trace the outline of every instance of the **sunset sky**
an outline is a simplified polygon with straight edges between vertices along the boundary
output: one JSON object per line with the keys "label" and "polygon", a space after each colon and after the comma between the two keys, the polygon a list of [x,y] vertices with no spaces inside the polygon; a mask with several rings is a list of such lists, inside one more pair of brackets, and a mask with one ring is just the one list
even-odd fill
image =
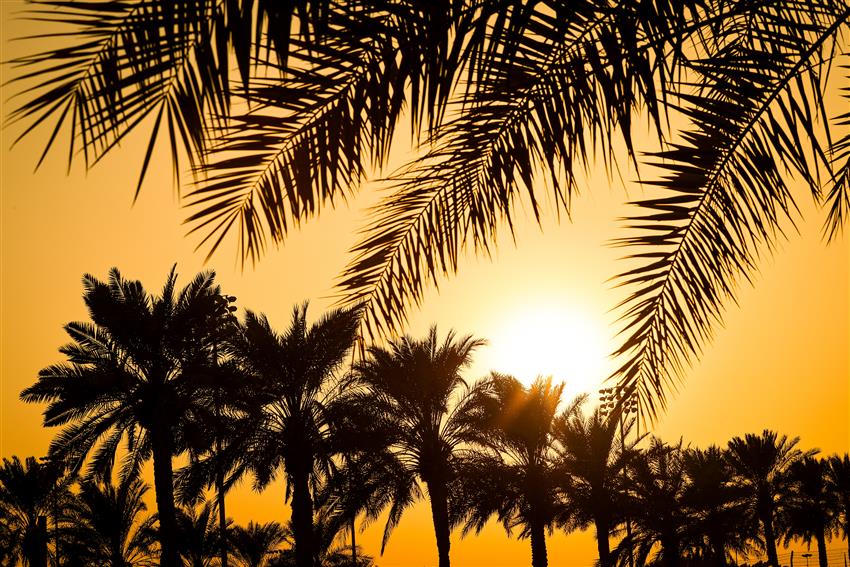
{"label": "sunset sky", "polygon": [[[44,455],[54,431],[41,428],[42,406],[21,404],[17,395],[35,381],[39,369],[61,359],[56,349],[67,341],[61,326],[70,321],[87,319],[80,281],[85,272],[104,279],[112,265],[156,293],[175,262],[183,284],[201,269],[214,269],[225,292],[238,296],[237,306],[265,312],[279,328],[287,323],[293,305],[307,299],[314,317],[335,303],[334,283],[349,259],[347,252],[365,223],[365,208],[377,201],[377,184],[364,184],[358,197],[290,235],[283,248],[271,250],[257,266],[241,268],[232,246],[225,246],[205,265],[205,252],[194,252],[197,238],[187,236],[165,145],[160,146],[140,197],[133,207],[132,198],[144,150],[147,128],[88,173],[78,163],[67,172],[66,145],[59,145],[37,172],[33,170],[45,140],[42,132],[9,149],[20,128],[5,128],[0,149],[2,236],[0,307],[0,457]],[[850,451],[850,239],[846,233],[828,246],[820,234],[825,215],[802,190],[797,194],[801,213],[796,232],[790,224],[774,256],[764,256],[753,286],[742,284],[738,305],[729,304],[725,320],[652,431],[663,438],[697,445],[724,444],[732,436],[769,428],[801,438],[803,448],[820,448],[824,454]],[[606,244],[623,233],[617,219],[629,213],[622,203],[641,194],[637,184],[612,181],[601,168],[589,173],[568,221],[549,212],[540,231],[527,213],[517,227],[516,246],[505,232],[493,259],[466,256],[458,275],[431,287],[421,308],[411,310],[409,333],[421,337],[430,325],[488,339],[466,376],[472,380],[496,369],[528,381],[541,373],[566,382],[569,395],[597,390],[616,365],[606,357],[617,345],[615,306],[626,294],[608,281],[623,267],[616,261],[624,252]],[[481,535],[452,539],[453,562],[459,566],[528,564],[529,542],[506,538],[501,527],[491,526]],[[402,520],[378,564],[387,567],[436,563],[436,554],[428,509],[421,504]],[[289,519],[280,483],[257,495],[246,484],[230,496],[228,512],[239,522]],[[592,532],[570,535],[556,534],[549,540],[550,566],[590,565],[596,556]],[[31,47],[8,41],[23,31],[12,15],[24,2],[2,1],[2,59],[6,61]],[[367,553],[378,556],[381,530],[372,527],[359,539]],[[7,101],[14,88],[3,87],[3,116],[15,105]],[[403,163],[405,152],[401,150],[384,174]],[[4,84],[15,70],[2,67]],[[627,182],[636,178],[635,171],[622,171]]]}

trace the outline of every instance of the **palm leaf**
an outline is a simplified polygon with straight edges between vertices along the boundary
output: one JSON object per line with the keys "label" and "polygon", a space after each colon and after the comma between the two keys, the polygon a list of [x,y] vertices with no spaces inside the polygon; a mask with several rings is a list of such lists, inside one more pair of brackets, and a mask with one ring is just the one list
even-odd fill
{"label": "palm leaf", "polygon": [[633,157],[630,133],[631,116],[635,106],[642,105],[653,122],[659,123],[661,108],[655,83],[675,75],[679,57],[666,58],[667,51],[679,52],[679,42],[715,21],[706,14],[671,17],[668,9],[647,17],[629,2],[613,7],[591,3],[551,3],[529,11],[518,7],[520,24],[496,22],[485,46],[468,56],[475,85],[457,101],[457,111],[452,119],[437,129],[428,153],[390,178],[393,192],[372,210],[372,219],[338,283],[343,303],[364,305],[364,333],[375,337],[404,326],[408,306],[420,304],[425,285],[458,270],[458,257],[467,246],[488,254],[501,226],[512,232],[513,208],[524,198],[538,221],[542,212],[538,171],[544,170],[549,199],[556,211],[569,213],[569,201],[577,189],[576,170],[590,161],[590,152],[597,149],[610,163],[614,161],[614,133],[619,132]]}
{"label": "palm leaf", "polygon": [[359,2],[334,4],[321,41],[291,40],[292,51],[286,66],[269,59],[259,68],[265,77],[252,78],[249,89],[239,94],[250,111],[231,117],[226,130],[219,133],[220,143],[212,148],[202,172],[207,179],[189,194],[188,206],[194,210],[186,222],[203,234],[199,246],[207,246],[211,256],[229,232],[238,231],[240,258],[256,262],[270,242],[281,243],[290,229],[319,213],[322,206],[333,206],[336,200],[347,198],[358,186],[368,165],[380,165],[385,161],[396,124],[405,101],[407,82],[421,73],[410,59],[420,60],[419,47],[412,48],[414,36],[404,36],[404,25],[413,8],[400,4],[375,2],[381,10]]}
{"label": "palm leaf", "polygon": [[[835,141],[830,151],[833,162],[837,170],[831,180],[831,186],[826,197],[826,204],[830,207],[824,227],[824,233],[830,242],[840,233],[850,214],[850,131],[845,136]],[[842,96],[850,105],[850,66],[844,66],[844,69],[848,70],[846,86],[842,88]],[[837,126],[850,127],[850,111],[838,116],[835,122]]]}
{"label": "palm leaf", "polygon": [[827,124],[823,103],[825,70],[829,70],[829,47],[850,19],[850,7],[803,2],[757,8],[725,31],[725,43],[692,66],[702,78],[695,91],[680,93],[680,110],[693,124],[671,148],[654,155],[668,175],[652,184],[661,194],[635,203],[641,211],[630,218],[630,228],[639,234],[622,239],[619,244],[638,249],[630,257],[640,265],[619,275],[620,284],[636,287],[624,303],[625,338],[615,354],[626,357],[617,374],[622,387],[637,387],[643,412],[653,419],[665,406],[667,390],[674,388],[683,369],[711,336],[712,326],[721,321],[723,302],[734,298],[738,277],[749,279],[761,250],[769,250],[782,233],[781,222],[791,219],[796,207],[784,172],[794,172],[806,182],[815,197],[819,197],[818,167],[829,166],[818,140],[826,136],[816,131],[818,122]]}

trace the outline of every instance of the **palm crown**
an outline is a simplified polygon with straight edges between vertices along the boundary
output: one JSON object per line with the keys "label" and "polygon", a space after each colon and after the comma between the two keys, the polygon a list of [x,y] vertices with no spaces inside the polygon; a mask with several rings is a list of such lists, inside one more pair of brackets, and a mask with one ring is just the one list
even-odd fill
{"label": "palm crown", "polygon": [[64,327],[73,341],[60,350],[69,361],[47,367],[40,372],[38,381],[20,394],[25,402],[48,402],[44,415],[45,426],[65,426],[51,443],[50,454],[68,464],[73,471],[79,470],[91,452],[90,470],[109,477],[119,444],[125,439],[127,452],[121,467],[121,477],[125,479],[137,475],[143,463],[153,456],[158,515],[162,526],[163,565],[171,565],[177,562],[173,545],[174,507],[171,458],[189,446],[191,433],[197,425],[206,421],[210,411],[204,391],[210,383],[209,354],[211,319],[220,290],[213,284],[213,273],[201,273],[181,291],[175,290],[176,274],[173,268],[159,297],[148,294],[138,281],[125,280],[116,268],[105,283],[90,275],[84,276],[85,300],[92,322],[70,323]]}

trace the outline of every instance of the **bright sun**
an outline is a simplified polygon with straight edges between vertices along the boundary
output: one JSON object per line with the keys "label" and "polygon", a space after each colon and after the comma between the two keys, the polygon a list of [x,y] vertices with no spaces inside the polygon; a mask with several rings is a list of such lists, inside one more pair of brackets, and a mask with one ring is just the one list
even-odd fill
{"label": "bright sun", "polygon": [[507,317],[494,334],[489,337],[488,362],[492,370],[513,375],[524,383],[529,384],[538,376],[553,376],[554,382],[566,382],[565,400],[581,393],[594,394],[601,386],[602,381],[610,375],[612,368],[608,356],[612,349],[607,329],[601,317],[592,314],[581,308],[562,305],[526,305]]}

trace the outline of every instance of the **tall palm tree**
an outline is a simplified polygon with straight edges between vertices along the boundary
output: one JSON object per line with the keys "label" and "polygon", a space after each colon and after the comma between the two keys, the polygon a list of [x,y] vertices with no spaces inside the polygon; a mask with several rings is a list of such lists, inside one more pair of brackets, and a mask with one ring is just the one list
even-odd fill
{"label": "tall palm tree", "polygon": [[22,462],[16,455],[9,459],[4,458],[0,472],[0,516],[2,525],[0,531],[0,546],[8,557],[10,565],[21,563],[25,566],[39,565],[38,560],[47,550],[48,546],[46,524],[39,526],[39,518],[53,519],[57,528],[56,541],[59,537],[60,523],[64,524],[65,510],[71,498],[63,468],[59,463],[51,461],[41,461],[29,456]]}
{"label": "tall palm tree", "polygon": [[656,545],[661,546],[655,560],[665,567],[678,567],[690,540],[688,531],[689,525],[683,499],[686,486],[686,477],[683,463],[681,442],[675,445],[669,445],[653,437],[648,448],[638,453],[630,460],[628,484],[629,515],[633,520],[633,535],[638,565],[644,565]]}
{"label": "tall palm tree", "polygon": [[850,557],[850,457],[846,452],[843,456],[835,455],[829,457],[828,464],[828,468],[826,472],[830,490],[834,492],[838,501],[838,512],[839,526],[838,530],[843,536],[847,543],[848,549],[848,557]]}
{"label": "tall palm tree", "polygon": [[581,529],[592,523],[595,527],[600,567],[612,567],[613,561],[610,551],[609,536],[621,518],[621,495],[624,468],[629,455],[638,441],[626,445],[622,443],[634,425],[634,419],[624,424],[620,432],[621,407],[606,417],[601,408],[596,408],[587,418],[579,411],[563,412],[554,420],[553,435],[556,442],[556,453],[555,464],[558,474],[563,476],[569,497],[569,505],[573,512],[573,520]]}
{"label": "tall palm tree", "polygon": [[290,326],[281,334],[275,332],[265,316],[248,311],[240,332],[236,334],[230,344],[231,354],[246,376],[254,397],[254,406],[250,411],[244,444],[237,446],[244,449],[244,462],[248,463],[255,476],[255,488],[264,488],[282,472],[287,481],[287,499],[291,499],[292,521],[296,560],[299,566],[313,565],[315,553],[313,538],[314,511],[313,494],[327,472],[332,454],[331,432],[335,405],[334,399],[340,393],[334,386],[334,379],[353,344],[357,328],[357,312],[352,310],[333,310],[311,325],[307,320],[307,303],[294,307]]}
{"label": "tall palm tree", "polygon": [[73,526],[68,528],[68,554],[73,558],[72,565],[101,565],[114,567],[155,566],[156,533],[154,516],[142,517],[147,509],[144,499],[148,487],[140,478],[124,478],[117,487],[108,478],[103,481],[88,479],[80,480],[78,496],[72,506]]}
{"label": "tall palm tree", "polygon": [[200,273],[182,291],[175,290],[177,275],[173,267],[159,296],[147,292],[139,281],[126,280],[115,267],[105,283],[90,275],[83,276],[84,298],[92,322],[71,322],[64,327],[72,342],[60,349],[68,361],[41,369],[37,382],[23,391],[20,397],[27,402],[48,402],[43,422],[48,427],[65,426],[50,444],[50,456],[69,464],[73,471],[79,470],[91,452],[90,469],[109,476],[119,444],[125,438],[127,453],[122,466],[122,478],[134,476],[145,461],[152,458],[161,548],[162,565],[168,567],[177,565],[175,512],[171,457],[185,449],[192,433],[209,413],[205,391],[209,384],[209,316],[215,309],[216,298],[221,295],[211,272]]}
{"label": "tall palm tree", "polygon": [[[538,378],[528,389],[512,376],[492,373],[488,379],[490,395],[483,428],[487,435],[482,448],[467,459],[461,484],[463,488],[458,504],[459,512],[465,524],[465,531],[480,531],[494,514],[509,533],[516,527],[520,528],[520,537],[531,539],[531,562],[533,567],[546,567],[548,560],[546,545],[546,530],[551,531],[556,522],[567,520],[553,459],[553,427],[564,385],[553,385],[551,379]],[[567,415],[574,413],[583,399],[579,398],[566,411]]]}
{"label": "tall palm tree", "polygon": [[439,339],[436,327],[431,327],[427,336],[420,340],[407,335],[390,341],[386,347],[370,346],[366,357],[353,366],[353,375],[361,389],[349,395],[349,401],[370,409],[374,418],[372,429],[387,449],[381,462],[387,465],[375,476],[389,482],[382,490],[390,497],[377,502],[390,507],[383,538],[382,550],[394,526],[398,524],[404,511],[422,496],[418,482],[426,487],[431,510],[440,567],[449,567],[451,522],[449,512],[449,492],[457,477],[458,452],[464,444],[481,437],[475,417],[480,408],[483,392],[481,385],[468,388],[460,372],[471,363],[473,351],[485,342],[472,336],[458,337],[451,330],[443,340]]}
{"label": "tall palm tree", "polygon": [[776,549],[776,532],[774,520],[780,501],[787,496],[788,486],[787,470],[791,464],[812,453],[804,453],[796,447],[799,438],[790,439],[785,436],[765,429],[761,435],[747,434],[742,438],[736,437],[729,441],[727,456],[734,472],[736,481],[744,487],[752,519],[760,524],[769,563],[773,567],[779,567]]}
{"label": "tall palm tree", "polygon": [[[24,136],[40,124],[48,126],[47,152],[66,125],[87,166],[96,163],[132,131],[149,126],[149,146],[140,163],[143,178],[161,129],[167,132],[175,162],[183,147],[204,182],[188,194],[192,224],[212,249],[237,230],[243,259],[257,260],[270,242],[283,242],[289,230],[357,188],[369,164],[385,164],[406,105],[421,156],[395,175],[396,190],[377,207],[340,285],[351,305],[364,305],[365,327],[376,334],[397,330],[430,281],[458,269],[459,251],[468,245],[488,251],[502,227],[512,230],[514,208],[524,201],[540,220],[544,195],[566,212],[580,183],[576,173],[599,155],[610,165],[622,145],[636,165],[642,152],[630,133],[636,117],[648,119],[663,151],[648,158],[666,171],[631,223],[637,232],[626,240],[642,264],[621,276],[635,289],[628,303],[622,381],[638,387],[645,406],[652,414],[663,407],[671,379],[695,356],[734,290],[733,282],[754,269],[760,251],[771,248],[784,220],[795,211],[783,170],[805,182],[820,205],[830,210],[826,232],[833,236],[846,221],[850,207],[850,135],[832,131],[847,124],[850,116],[825,105],[848,79],[847,73],[828,73],[850,24],[850,5],[846,0],[661,2],[545,0],[540,2],[451,0],[424,5],[416,0],[304,0],[285,10],[272,0],[260,0],[247,11],[239,0],[154,2],[140,4],[42,2],[31,15],[71,27],[68,42],[18,59],[21,102],[10,118],[25,122]],[[677,136],[668,132],[669,114],[680,113],[688,125]]]}
{"label": "tall palm tree", "polygon": [[788,469],[790,488],[790,494],[785,505],[786,543],[793,538],[800,538],[808,544],[814,539],[817,545],[819,562],[819,567],[828,567],[826,547],[826,539],[831,536],[838,523],[838,495],[830,489],[827,477],[828,462],[812,456],[807,456],[792,463]]}
{"label": "tall palm tree", "polygon": [[687,479],[682,501],[690,517],[690,522],[698,538],[705,538],[705,560],[711,565],[722,567],[728,565],[727,559],[732,551],[747,552],[747,540],[754,539],[756,535],[751,524],[745,521],[746,515],[744,492],[734,481],[731,467],[724,451],[713,445],[705,449],[687,449],[682,456],[684,469]]}
{"label": "tall palm tree", "polygon": [[287,531],[278,522],[259,523],[249,522],[246,527],[237,525],[232,527],[230,533],[234,555],[241,567],[264,567],[268,564],[268,560],[273,553],[280,550],[281,545],[287,541]]}

